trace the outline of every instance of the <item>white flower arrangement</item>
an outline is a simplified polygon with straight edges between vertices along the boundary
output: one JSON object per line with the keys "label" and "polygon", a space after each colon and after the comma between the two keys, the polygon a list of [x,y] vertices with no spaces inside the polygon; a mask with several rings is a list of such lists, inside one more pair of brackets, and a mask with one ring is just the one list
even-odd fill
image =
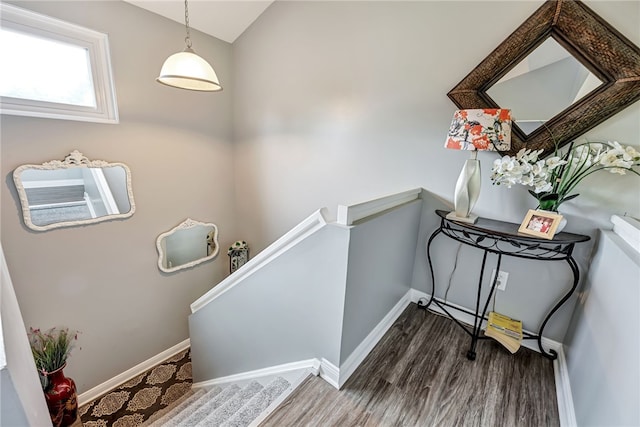
{"label": "white flower arrangement", "polygon": [[588,142],[570,146],[564,155],[559,156],[557,149],[554,156],[544,159],[537,158],[544,150],[521,149],[515,157],[505,156],[494,161],[491,178],[495,185],[506,185],[509,189],[516,183],[534,188],[528,191],[537,198],[541,209],[556,211],[559,205],[565,201],[575,198],[580,194],[570,194],[585,177],[593,173],[603,170],[607,170],[611,173],[623,175],[628,171],[640,175],[633,167],[640,166],[640,153],[634,148],[630,146],[623,146],[616,141],[609,141],[604,143],[596,143]]}

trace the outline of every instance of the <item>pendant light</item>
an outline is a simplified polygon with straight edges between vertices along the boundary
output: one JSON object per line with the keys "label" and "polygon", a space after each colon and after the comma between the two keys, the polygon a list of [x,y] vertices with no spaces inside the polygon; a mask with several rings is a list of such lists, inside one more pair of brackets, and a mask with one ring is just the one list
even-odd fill
{"label": "pendant light", "polygon": [[209,63],[195,53],[191,46],[188,7],[187,0],[185,0],[185,16],[186,36],[185,41],[186,47],[184,51],[174,54],[167,58],[162,67],[159,76],[156,81],[166,85],[178,88],[199,91],[220,91],[222,89],[215,71]]}

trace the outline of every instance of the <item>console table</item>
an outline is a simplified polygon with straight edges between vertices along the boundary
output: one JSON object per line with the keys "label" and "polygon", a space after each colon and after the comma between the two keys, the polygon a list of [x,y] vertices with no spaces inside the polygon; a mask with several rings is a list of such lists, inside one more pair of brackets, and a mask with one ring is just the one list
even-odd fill
{"label": "console table", "polygon": [[[553,307],[544,319],[537,334],[523,332],[523,339],[535,339],[542,354],[552,360],[557,358],[557,353],[552,349],[547,352],[542,348],[542,333],[549,319],[571,297],[579,282],[579,268],[572,255],[575,244],[590,240],[589,236],[563,232],[556,234],[552,240],[526,236],[518,233],[519,224],[480,218],[476,224],[461,223],[446,218],[448,211],[436,210],[436,214],[441,218],[440,226],[429,238],[427,246],[427,256],[432,282],[431,296],[427,304],[419,304],[425,309],[434,303],[471,336],[471,344],[467,354],[468,359],[475,361],[477,340],[489,338],[481,335],[482,322],[486,319],[487,309],[496,287],[498,274],[496,274],[490,286],[489,293],[481,310],[482,281],[489,252],[497,255],[496,272],[500,271],[501,260],[503,255],[539,261],[566,261],[573,273],[573,282],[570,289]],[[475,312],[449,304],[435,297],[436,284],[431,256],[431,247],[434,239],[441,234],[462,243],[484,251],[477,289]],[[474,322],[472,330],[451,314],[448,308],[464,312],[473,316]]]}

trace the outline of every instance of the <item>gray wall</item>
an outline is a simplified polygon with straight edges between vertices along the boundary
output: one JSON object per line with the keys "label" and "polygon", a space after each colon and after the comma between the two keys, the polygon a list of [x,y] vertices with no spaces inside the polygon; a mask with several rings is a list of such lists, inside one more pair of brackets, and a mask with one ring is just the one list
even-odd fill
{"label": "gray wall", "polygon": [[396,208],[382,215],[364,220],[351,228],[348,253],[349,257],[340,354],[340,363],[344,363],[356,348],[407,292],[410,288],[422,205],[422,200],[416,200],[405,205]]}
{"label": "gray wall", "polygon": [[580,294],[580,301],[572,321],[572,327],[564,344],[577,422],[579,426],[640,426],[640,309],[640,253],[612,232],[602,231],[585,287]]}
{"label": "gray wall", "polygon": [[[188,305],[226,275],[226,258],[172,275],[159,274],[156,265],[155,237],[188,216],[219,225],[222,248],[240,238],[248,241],[254,255],[291,228],[304,216],[322,206],[345,205],[420,186],[449,201],[466,154],[441,148],[455,107],[445,94],[539,6],[542,1],[502,2],[275,2],[232,46],[194,31],[194,48],[212,62],[226,90],[215,94],[202,94],[165,88],[153,82],[165,58],[183,48],[184,26],[121,2],[11,2],[109,34],[120,116],[118,126],[9,116],[1,116],[2,240],[27,327],[65,324],[82,330],[81,349],[74,352],[67,373],[77,381],[81,393],[186,338]],[[24,228],[10,174],[16,166],[62,158],[75,148],[90,158],[125,162],[131,168],[137,211],[131,219],[39,233]],[[640,218],[639,177],[602,174],[588,178],[580,188],[581,196],[566,204],[570,230],[593,232],[597,226],[607,226],[609,214],[626,212]],[[491,187],[488,171],[495,154],[479,153],[484,168],[482,193],[476,210],[481,215],[519,222],[536,202],[521,188]],[[636,44],[640,44],[640,2],[585,2]],[[639,145],[640,103],[635,104],[588,133],[591,139],[608,139]],[[473,48],[459,49],[469,44],[469,32],[460,29],[475,28],[479,22],[492,22],[473,37]],[[118,358],[112,357],[113,344],[118,342]],[[540,270],[524,267],[525,276]],[[162,335],[147,332],[160,327]]]}
{"label": "gray wall", "polygon": [[9,369],[1,368],[0,373],[0,424],[7,426],[28,426],[29,422],[27,418],[21,401],[20,400],[10,373]]}
{"label": "gray wall", "polygon": [[[20,6],[109,34],[110,49],[121,123],[113,125],[9,116],[1,116],[2,240],[7,261],[26,326],[45,328],[61,325],[80,330],[79,347],[74,350],[65,373],[75,379],[80,394],[188,338],[188,305],[227,275],[228,261],[223,254],[213,261],[175,274],[163,274],[158,270],[155,242],[158,235],[189,217],[218,224],[221,244],[224,248],[240,238],[235,232],[231,134],[231,101],[233,95],[231,49],[229,44],[193,31],[192,38],[195,50],[213,64],[224,88],[222,92],[212,94],[180,90],[157,84],[155,79],[164,60],[184,47],[184,26],[120,1],[34,2],[11,2]],[[40,232],[29,231],[23,224],[11,174],[20,164],[37,164],[54,159],[62,159],[76,148],[89,158],[124,163],[131,168],[133,189],[137,210],[132,218],[85,226]]]}
{"label": "gray wall", "polygon": [[412,284],[412,288],[431,294],[432,292],[432,283],[427,260],[426,244],[430,236],[440,225],[440,218],[435,214],[435,210],[451,210],[453,205],[427,191],[423,190],[421,196],[423,204],[421,214],[420,224],[415,254],[415,260],[413,269]]}
{"label": "gray wall", "polygon": [[[234,44],[235,90],[234,99],[235,165],[246,172],[238,175],[236,190],[240,234],[251,236],[253,249],[260,250],[295,224],[295,219],[318,206],[346,205],[422,186],[434,195],[451,202],[456,181],[467,154],[442,148],[455,106],[445,94],[541,5],[541,1],[495,2],[478,1],[380,2],[310,2],[275,2]],[[502,267],[510,274],[507,291],[498,295],[497,308],[525,321],[526,328],[537,330],[548,308],[564,294],[570,278],[568,266],[557,263],[536,263],[509,258]],[[640,218],[640,180],[637,175],[616,176],[605,172],[588,177],[578,189],[581,196],[562,205],[569,222],[566,230],[594,235],[597,227],[609,227],[608,217],[615,212]],[[478,156],[482,164],[482,193],[474,211],[482,216],[520,223],[528,210],[538,205],[522,185],[510,189],[490,184],[490,168],[497,154],[481,152]],[[640,103],[635,104],[591,131],[586,137],[640,145]],[[601,2],[587,1],[594,10],[635,43],[640,45],[640,2]],[[449,296],[452,302],[472,307],[481,255],[471,248],[462,248],[460,262]],[[552,319],[545,331],[550,338],[562,341],[575,301],[574,297]],[[438,283],[446,283],[452,270],[456,245],[442,240],[438,259]],[[582,269],[586,268],[591,245],[582,244],[575,252]],[[427,279],[416,274],[414,281],[416,289],[427,291]],[[468,29],[490,21],[470,39]]]}
{"label": "gray wall", "polygon": [[[301,216],[321,206],[347,205],[419,186],[451,202],[456,180],[468,154],[442,148],[455,106],[445,95],[543,3],[538,1],[388,1],[293,1],[275,2],[234,44],[234,104],[235,160],[238,170],[236,191],[241,234],[251,239],[252,249],[260,250],[293,226]],[[630,216],[640,217],[640,180],[637,175],[617,176],[603,172],[589,177],[579,187],[580,197],[565,204],[564,211],[579,218],[567,227],[590,220],[589,228],[607,227],[610,214],[628,212]],[[529,209],[537,204],[522,185],[510,189],[491,185],[490,170],[497,154],[482,152],[478,154],[483,167],[482,190],[475,212],[481,215],[520,223]],[[640,46],[640,2],[589,1],[584,2],[636,44]],[[589,132],[589,139],[617,140],[622,143],[640,145],[640,101]]]}
{"label": "gray wall", "polygon": [[341,331],[343,315],[349,234],[347,229],[335,226],[326,226],[293,247],[193,314],[189,318],[194,382],[200,382],[220,377],[292,362],[323,357],[336,366],[339,364]]}
{"label": "gray wall", "polygon": [[190,331],[195,382],[313,358],[324,358],[339,367],[410,289],[423,200],[416,200],[365,219],[350,227],[332,224],[326,226],[287,251],[190,316]]}
{"label": "gray wall", "polygon": [[25,327],[9,273],[6,264],[2,246],[0,246],[0,370],[0,425],[7,426],[47,426],[52,424],[42,391],[36,368],[25,331]]}

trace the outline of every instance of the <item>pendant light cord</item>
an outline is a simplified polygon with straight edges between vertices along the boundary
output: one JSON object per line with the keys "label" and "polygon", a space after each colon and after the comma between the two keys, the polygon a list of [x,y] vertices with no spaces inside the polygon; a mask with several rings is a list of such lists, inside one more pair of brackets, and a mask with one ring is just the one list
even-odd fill
{"label": "pendant light cord", "polygon": [[188,0],[184,0],[184,12],[186,35],[184,39],[186,47],[180,52],[174,54],[168,57],[163,64],[160,73],[156,81],[162,84],[173,87],[190,90],[212,92],[223,90],[217,76],[212,66],[204,59],[196,54],[192,48],[190,25],[189,21]]}
{"label": "pendant light cord", "polygon": [[187,35],[185,39],[185,43],[188,49],[191,49],[192,43],[190,37],[189,15],[188,10],[188,4],[187,0],[185,0],[185,19],[186,33]]}

